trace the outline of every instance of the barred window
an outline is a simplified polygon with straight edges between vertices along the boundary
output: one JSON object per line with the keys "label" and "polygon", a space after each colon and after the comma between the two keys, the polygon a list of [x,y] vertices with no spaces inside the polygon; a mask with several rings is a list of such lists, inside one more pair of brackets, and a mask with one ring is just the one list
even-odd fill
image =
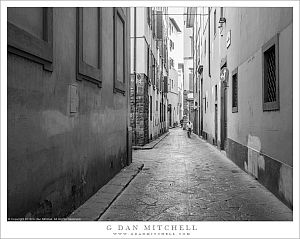
{"label": "barred window", "polygon": [[238,72],[236,68],[232,73],[232,113],[234,113],[238,112]]}
{"label": "barred window", "polygon": [[274,37],[263,46],[263,102],[263,110],[266,111],[279,110],[279,85],[278,62],[278,35]]}
{"label": "barred window", "polygon": [[264,53],[265,65],[265,73],[266,73],[264,81],[265,81],[265,89],[264,102],[272,102],[276,101],[276,77],[275,52],[275,45],[274,45]]}

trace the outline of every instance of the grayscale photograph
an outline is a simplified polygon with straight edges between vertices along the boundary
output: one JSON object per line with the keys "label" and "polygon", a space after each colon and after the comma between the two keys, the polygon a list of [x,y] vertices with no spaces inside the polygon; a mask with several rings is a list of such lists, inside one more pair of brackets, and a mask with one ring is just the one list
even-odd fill
{"label": "grayscale photograph", "polygon": [[[139,221],[143,222],[264,221],[293,221],[293,7],[268,7],[166,6],[152,6],[150,1],[146,7],[7,7],[7,170],[7,210],[7,221],[74,221],[75,225],[80,221],[120,222],[118,226],[108,223],[107,230],[115,227],[115,231],[134,230],[137,226],[126,227],[122,222]],[[163,231],[180,230],[181,226],[162,225]],[[185,231],[194,230],[190,224],[182,224]]]}

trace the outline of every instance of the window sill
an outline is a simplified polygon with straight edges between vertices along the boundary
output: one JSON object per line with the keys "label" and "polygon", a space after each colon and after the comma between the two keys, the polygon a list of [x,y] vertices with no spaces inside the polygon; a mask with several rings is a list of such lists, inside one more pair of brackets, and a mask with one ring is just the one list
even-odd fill
{"label": "window sill", "polygon": [[263,103],[263,111],[279,111],[280,107],[279,106],[279,101],[275,101],[277,102],[273,102]]}
{"label": "window sill", "polygon": [[232,107],[232,113],[237,113],[238,111],[238,107]]}

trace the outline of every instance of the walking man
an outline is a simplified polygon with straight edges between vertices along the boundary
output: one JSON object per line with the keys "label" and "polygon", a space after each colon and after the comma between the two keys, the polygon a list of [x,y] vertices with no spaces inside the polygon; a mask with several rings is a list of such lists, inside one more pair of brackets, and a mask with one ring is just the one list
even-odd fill
{"label": "walking man", "polygon": [[186,126],[187,128],[187,132],[189,139],[193,128],[193,123],[192,125],[191,121],[189,121]]}

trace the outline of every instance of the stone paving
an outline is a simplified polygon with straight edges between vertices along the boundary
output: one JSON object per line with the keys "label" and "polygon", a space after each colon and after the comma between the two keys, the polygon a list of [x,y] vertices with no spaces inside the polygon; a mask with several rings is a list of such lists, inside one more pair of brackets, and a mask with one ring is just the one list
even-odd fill
{"label": "stone paving", "polygon": [[98,220],[105,221],[223,221],[250,220],[261,221],[272,220],[281,221],[292,220],[292,211],[249,175],[240,169],[217,149],[194,134],[189,138],[181,128],[171,129],[169,135],[151,150],[138,150],[133,153],[133,160],[140,163],[144,163],[144,168],[135,178],[102,216]]}
{"label": "stone paving", "polygon": [[113,202],[122,192],[130,183],[143,167],[144,165],[138,162],[133,162],[128,166],[124,168],[116,175],[104,186],[99,190],[83,204],[68,216],[68,220],[93,221],[98,220],[101,216],[110,206]]}

